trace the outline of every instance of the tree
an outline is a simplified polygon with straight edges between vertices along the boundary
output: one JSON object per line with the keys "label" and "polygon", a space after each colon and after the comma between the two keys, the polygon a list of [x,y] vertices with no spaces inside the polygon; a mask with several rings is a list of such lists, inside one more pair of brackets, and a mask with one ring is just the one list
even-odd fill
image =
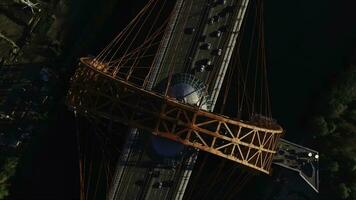
{"label": "tree", "polygon": [[339,171],[339,166],[338,162],[334,161],[330,163],[328,167],[328,170],[332,172],[334,172],[334,173]]}
{"label": "tree", "polygon": [[325,136],[326,135],[329,133],[328,126],[327,122],[326,122],[324,117],[322,116],[318,116],[316,117],[312,120],[312,122],[313,128],[317,135]]}
{"label": "tree", "polygon": [[329,95],[324,98],[325,103],[320,103],[322,109],[320,110],[318,115],[311,119],[312,125],[321,154],[320,165],[320,173],[321,181],[320,186],[323,191],[321,194],[325,199],[339,199],[356,200],[356,90],[356,68],[351,68],[351,70],[343,74],[339,77],[340,81],[329,91]]}
{"label": "tree", "polygon": [[344,183],[340,183],[342,184],[338,185],[337,192],[338,192],[338,196],[342,199],[346,199],[350,196],[351,190],[351,189],[347,187]]}
{"label": "tree", "polygon": [[[341,116],[347,109],[347,105],[344,104],[339,102],[337,102],[335,103],[330,105],[331,108],[329,116],[333,118],[337,118]],[[335,98],[337,98],[336,96]]]}
{"label": "tree", "polygon": [[10,157],[6,159],[1,169],[0,174],[0,199],[4,199],[9,193],[9,180],[15,173],[18,162],[18,158],[16,157]]}

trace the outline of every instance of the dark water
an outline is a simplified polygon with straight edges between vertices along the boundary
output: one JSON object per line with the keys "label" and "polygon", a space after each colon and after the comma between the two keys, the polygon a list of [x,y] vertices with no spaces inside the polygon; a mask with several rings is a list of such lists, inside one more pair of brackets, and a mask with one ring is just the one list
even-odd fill
{"label": "dark water", "polygon": [[[273,1],[265,1],[266,9],[266,34],[270,87],[272,98],[272,109],[274,116],[287,130],[286,138],[299,142],[305,138],[309,138],[305,123],[313,107],[330,83],[331,78],[346,66],[355,46],[356,27],[354,9],[356,4],[351,0],[340,1],[332,0],[293,0],[287,1],[275,0]],[[54,108],[56,114],[53,121],[48,124],[48,131],[38,135],[33,139],[24,155],[24,161],[14,182],[11,199],[77,199],[79,194],[77,156],[76,142],[72,116],[67,112],[61,98],[59,101],[58,108]],[[144,3],[143,1],[86,1],[82,0],[73,3],[73,11],[70,30],[73,34],[68,40],[67,56],[69,64],[73,64],[69,71],[73,70],[74,64],[73,58],[88,54],[95,54],[103,45],[111,40],[114,36]]]}
{"label": "dark water", "polygon": [[266,1],[266,35],[269,66],[270,72],[270,89],[272,97],[272,108],[274,115],[288,131],[286,137],[291,139],[300,140],[305,134],[303,124],[305,120],[311,112],[312,108],[321,97],[321,93],[327,92],[330,81],[345,67],[349,64],[350,58],[356,46],[356,15],[352,8],[356,5],[354,1],[302,1],[295,0],[293,1]]}
{"label": "dark water", "polygon": [[15,178],[11,192],[12,194],[9,199],[64,199],[77,199],[78,195],[79,174],[78,167],[78,157],[75,133],[72,114],[67,112],[67,108],[63,105],[59,105],[53,117],[53,120],[49,122],[43,128],[47,129],[42,133],[40,129],[26,148],[26,150],[23,155],[23,159],[20,165]]}

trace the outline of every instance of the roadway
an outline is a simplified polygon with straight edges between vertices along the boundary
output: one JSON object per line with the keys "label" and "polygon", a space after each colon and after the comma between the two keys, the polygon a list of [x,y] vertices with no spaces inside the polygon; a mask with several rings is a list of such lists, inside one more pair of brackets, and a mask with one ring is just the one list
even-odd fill
{"label": "roadway", "polygon": [[[179,11],[178,18],[169,43],[161,63],[160,62],[156,84],[168,76],[170,70],[170,66],[173,67],[175,73],[194,73],[198,78],[207,83],[209,78],[215,74],[222,63],[227,48],[234,48],[226,42],[239,30],[231,30],[237,20],[233,20],[241,7],[236,6],[236,0],[216,1],[221,3],[209,3],[211,0],[195,0],[193,1],[185,1]],[[188,180],[197,154],[196,150],[191,151],[187,149],[184,154],[175,160],[156,160],[152,157],[152,153],[149,149],[151,138],[150,133],[135,133],[128,136],[127,144],[124,148],[124,152],[117,166],[116,181],[116,191],[113,199],[176,199],[179,193],[184,192],[186,184],[183,183],[183,178]],[[203,63],[201,62],[208,59],[211,63]],[[201,65],[205,65],[205,69],[199,69]],[[221,49],[221,56],[218,51]]]}

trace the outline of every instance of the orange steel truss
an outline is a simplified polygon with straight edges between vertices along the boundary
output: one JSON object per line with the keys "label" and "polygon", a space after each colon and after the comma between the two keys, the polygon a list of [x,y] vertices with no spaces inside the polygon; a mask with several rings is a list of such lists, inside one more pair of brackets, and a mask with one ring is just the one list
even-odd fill
{"label": "orange steel truss", "polygon": [[272,161],[276,150],[279,139],[283,133],[283,129],[278,125],[265,122],[250,122],[234,119],[224,116],[201,110],[197,107],[183,104],[174,99],[142,88],[134,85],[122,79],[116,78],[102,70],[92,62],[90,58],[82,58],[78,68],[72,79],[72,84],[67,97],[67,103],[75,110],[85,115],[105,118],[116,122],[121,123],[147,131],[159,136],[179,142],[185,145],[199,149],[233,161],[258,171],[270,174]]}

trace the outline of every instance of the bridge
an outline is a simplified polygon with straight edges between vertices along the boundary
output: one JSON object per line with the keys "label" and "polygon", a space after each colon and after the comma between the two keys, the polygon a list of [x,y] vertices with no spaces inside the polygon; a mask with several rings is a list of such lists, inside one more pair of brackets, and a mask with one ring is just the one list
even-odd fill
{"label": "bridge", "polygon": [[[119,133],[126,141],[120,146],[121,152],[115,166],[115,171],[110,179],[111,183],[107,191],[107,199],[183,199],[193,169],[199,152],[206,152],[230,161],[256,172],[270,174],[272,164],[277,157],[275,164],[292,169],[300,167],[295,165],[295,161],[281,152],[289,152],[292,145],[286,141],[279,142],[284,130],[269,115],[269,108],[264,115],[250,114],[250,118],[244,119],[240,116],[230,117],[216,111],[215,107],[219,97],[224,96],[224,102],[228,95],[232,72],[228,72],[228,67],[232,65],[231,59],[236,47],[243,20],[249,4],[249,0],[220,0],[214,1],[198,0],[192,1],[178,0],[172,5],[165,1],[151,0],[147,4],[126,28],[97,56],[81,58],[78,68],[72,79],[71,87],[68,93],[67,103],[74,112],[89,119],[94,123],[105,121],[104,127],[121,124],[131,128],[125,133]],[[225,76],[229,74],[225,94],[219,93],[223,87]],[[82,169],[86,164],[80,163],[82,173],[90,173],[91,170]],[[309,183],[317,190],[316,182],[308,178]],[[90,187],[83,184],[82,193]],[[107,128],[100,134],[107,134]],[[165,154],[170,151],[174,152],[170,155]],[[314,158],[318,153],[313,151]]]}

